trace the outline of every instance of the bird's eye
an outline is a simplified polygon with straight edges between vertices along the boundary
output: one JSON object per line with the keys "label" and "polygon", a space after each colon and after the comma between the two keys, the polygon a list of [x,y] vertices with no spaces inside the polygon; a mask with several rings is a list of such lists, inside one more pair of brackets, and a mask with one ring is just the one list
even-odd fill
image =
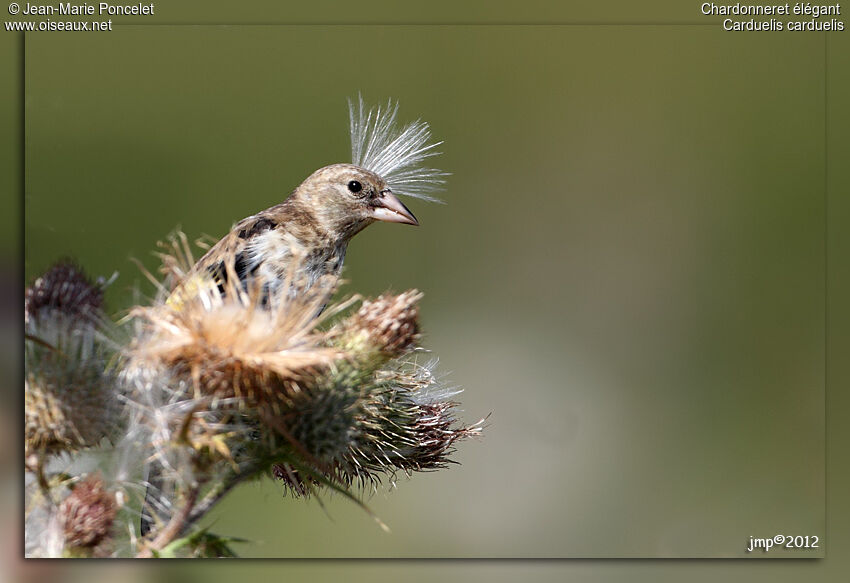
{"label": "bird's eye", "polygon": [[353,193],[357,193],[361,191],[362,189],[362,185],[359,181],[353,180],[347,184],[348,189]]}

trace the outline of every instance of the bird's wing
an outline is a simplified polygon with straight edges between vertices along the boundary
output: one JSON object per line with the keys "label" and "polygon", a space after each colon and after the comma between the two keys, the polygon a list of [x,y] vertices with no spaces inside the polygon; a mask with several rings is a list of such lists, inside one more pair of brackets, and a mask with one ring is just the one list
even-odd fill
{"label": "bird's wing", "polygon": [[264,212],[246,218],[235,225],[233,229],[202,256],[171,294],[168,300],[169,305],[177,306],[193,295],[197,295],[203,287],[217,286],[220,293],[224,294],[229,278],[229,274],[234,272],[243,288],[247,288],[247,282],[260,265],[249,251],[249,246],[263,233],[277,227],[277,223]]}

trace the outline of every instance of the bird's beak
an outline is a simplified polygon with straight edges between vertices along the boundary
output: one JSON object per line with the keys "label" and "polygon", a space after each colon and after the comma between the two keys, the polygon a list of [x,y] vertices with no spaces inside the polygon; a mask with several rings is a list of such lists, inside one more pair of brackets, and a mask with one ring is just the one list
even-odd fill
{"label": "bird's beak", "polygon": [[372,217],[380,221],[408,224],[418,226],[418,221],[408,208],[393,194],[388,190],[379,194],[374,200],[374,206],[371,212]]}

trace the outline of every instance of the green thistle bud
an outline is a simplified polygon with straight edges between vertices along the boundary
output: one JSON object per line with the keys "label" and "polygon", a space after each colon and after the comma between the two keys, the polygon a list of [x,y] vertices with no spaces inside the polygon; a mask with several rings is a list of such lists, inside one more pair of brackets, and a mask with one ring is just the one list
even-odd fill
{"label": "green thistle bud", "polygon": [[341,367],[330,373],[317,384],[291,414],[291,434],[309,455],[306,459],[295,454],[295,460],[275,464],[273,473],[293,495],[303,495],[323,481],[374,490],[386,476],[393,480],[396,472],[422,471],[447,467],[457,441],[480,433],[483,420],[471,425],[461,425],[455,414],[456,403],[451,398],[458,393],[442,388],[433,374],[434,361],[424,366],[409,362],[392,362],[377,371]]}

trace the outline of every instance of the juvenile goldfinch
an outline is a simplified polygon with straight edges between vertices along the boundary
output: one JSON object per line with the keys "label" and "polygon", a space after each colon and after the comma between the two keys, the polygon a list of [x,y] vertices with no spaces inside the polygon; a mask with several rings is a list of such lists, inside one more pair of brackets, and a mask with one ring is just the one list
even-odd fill
{"label": "juvenile goldfinch", "polygon": [[[327,276],[340,273],[350,239],[371,223],[378,221],[418,225],[417,219],[395,194],[401,194],[436,202],[431,194],[442,186],[446,174],[438,170],[419,166],[425,159],[438,153],[434,149],[442,142],[430,143],[431,134],[427,123],[417,120],[400,129],[396,126],[397,106],[390,101],[385,108],[366,109],[361,97],[356,104],[349,102],[352,163],[333,164],[315,171],[281,203],[240,221],[191,268],[168,296],[166,303],[177,311],[192,298],[216,289],[220,297],[240,288],[251,294],[260,285],[262,306],[279,297],[302,293]],[[141,524],[141,536],[149,535],[155,517],[168,518],[168,498],[157,461],[149,467],[148,487]]]}
{"label": "juvenile goldfinch", "polygon": [[398,106],[389,102],[386,108],[366,111],[360,98],[357,108],[349,102],[353,164],[334,164],[315,171],[283,202],[240,221],[198,261],[170,296],[168,303],[177,308],[202,287],[215,285],[223,293],[229,278],[235,275],[247,292],[251,281],[262,281],[264,296],[274,295],[283,283],[289,281],[292,293],[307,289],[323,276],[339,274],[350,239],[371,223],[378,221],[418,225],[417,219],[393,192],[435,201],[429,194],[443,183],[444,172],[417,166],[422,160],[438,153],[433,150],[440,143],[429,143],[430,133],[427,123],[416,121],[399,130],[394,126]]}

